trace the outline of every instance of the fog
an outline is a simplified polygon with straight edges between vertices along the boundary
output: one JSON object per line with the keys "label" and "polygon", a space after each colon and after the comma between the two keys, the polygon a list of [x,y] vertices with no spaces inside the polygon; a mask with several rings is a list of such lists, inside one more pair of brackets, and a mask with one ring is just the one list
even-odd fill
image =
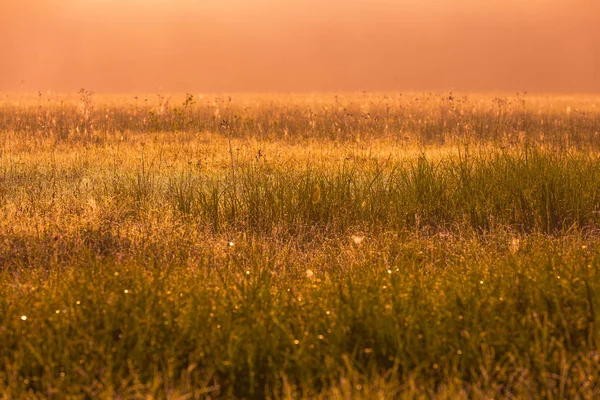
{"label": "fog", "polygon": [[258,92],[457,90],[470,91],[600,93],[600,2],[593,0],[246,0],[0,0],[0,91],[75,91],[82,88],[101,92]]}

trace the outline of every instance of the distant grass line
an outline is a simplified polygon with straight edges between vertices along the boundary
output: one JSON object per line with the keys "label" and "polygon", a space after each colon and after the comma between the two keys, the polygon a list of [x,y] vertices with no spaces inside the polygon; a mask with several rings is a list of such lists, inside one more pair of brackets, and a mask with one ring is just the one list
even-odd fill
{"label": "distant grass line", "polygon": [[403,95],[370,94],[356,95],[332,95],[327,98],[314,98],[310,96],[293,96],[282,101],[282,97],[269,97],[261,98],[245,96],[202,98],[189,94],[183,99],[172,99],[163,95],[151,96],[122,99],[116,102],[110,98],[96,98],[92,92],[82,91],[79,98],[41,95],[36,99],[5,98],[0,104],[0,132],[11,132],[20,136],[34,135],[39,138],[48,137],[58,142],[73,141],[101,143],[111,137],[137,133],[162,132],[220,132],[225,135],[266,139],[298,140],[310,138],[350,141],[387,137],[403,143],[434,144],[448,144],[472,141],[483,143],[539,143],[561,148],[578,147],[600,147],[600,103],[597,98],[582,100],[575,98],[563,99],[564,108],[553,108],[552,98],[529,98],[525,95],[488,97],[436,93]]}

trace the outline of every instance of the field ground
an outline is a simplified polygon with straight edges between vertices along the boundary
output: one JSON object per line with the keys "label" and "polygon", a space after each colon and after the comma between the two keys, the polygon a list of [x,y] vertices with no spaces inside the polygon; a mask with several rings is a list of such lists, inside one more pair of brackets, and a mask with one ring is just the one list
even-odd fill
{"label": "field ground", "polygon": [[599,398],[600,386],[600,97],[556,97],[431,94],[383,94],[264,96],[99,96],[85,90],[74,96],[5,94],[0,101],[0,397],[5,398],[374,398]]}

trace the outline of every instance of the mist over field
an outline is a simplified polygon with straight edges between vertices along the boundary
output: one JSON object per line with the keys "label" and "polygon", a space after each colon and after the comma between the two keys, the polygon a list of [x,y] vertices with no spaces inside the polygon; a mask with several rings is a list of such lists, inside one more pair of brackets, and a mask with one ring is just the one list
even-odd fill
{"label": "mist over field", "polygon": [[3,53],[0,68],[0,91],[73,91],[83,87],[102,92],[176,92],[193,91],[216,92],[278,92],[427,90],[573,92],[600,92],[600,26],[597,22],[600,6],[593,0],[560,1],[556,0],[521,1],[377,0],[280,1],[274,0],[242,1],[238,0],[206,1],[128,0],[49,1],[32,0],[15,2],[4,1],[0,7],[0,47]]}

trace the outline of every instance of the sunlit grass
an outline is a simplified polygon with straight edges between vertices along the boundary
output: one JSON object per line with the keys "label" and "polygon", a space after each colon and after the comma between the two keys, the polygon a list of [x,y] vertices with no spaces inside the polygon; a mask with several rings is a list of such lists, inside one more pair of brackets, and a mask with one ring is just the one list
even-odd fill
{"label": "sunlit grass", "polygon": [[599,308],[600,111],[597,98],[468,97],[448,95],[243,96],[239,98],[162,97],[102,98],[85,91],[69,98],[7,96],[0,107],[0,396],[56,398],[220,397],[271,398],[391,398],[395,397],[474,398],[514,397],[595,398],[599,395]]}

